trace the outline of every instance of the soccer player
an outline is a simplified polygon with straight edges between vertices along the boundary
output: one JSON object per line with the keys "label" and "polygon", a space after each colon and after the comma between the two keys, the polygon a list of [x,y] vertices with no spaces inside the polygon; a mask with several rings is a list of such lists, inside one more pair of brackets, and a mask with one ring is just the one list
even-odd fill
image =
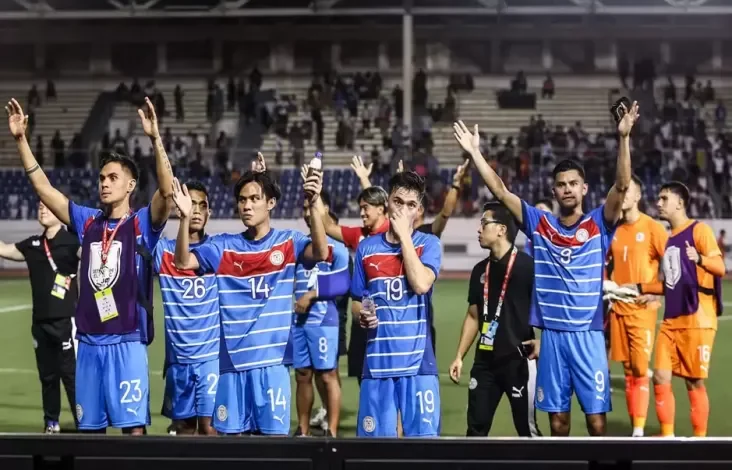
{"label": "soccer player", "polygon": [[425,187],[424,180],[414,172],[404,172],[391,177],[388,207],[391,227],[387,233],[365,239],[357,248],[351,294],[354,299],[369,298],[376,306],[372,308],[363,308],[360,301],[354,301],[354,311],[360,313],[360,323],[369,328],[367,335],[368,339],[360,395],[357,436],[392,437],[397,436],[397,414],[401,414],[404,436],[438,436],[440,431],[440,400],[437,367],[430,337],[432,314],[429,309],[433,285],[441,265],[441,249],[439,239],[433,235],[418,232],[413,229],[413,222],[419,212],[424,196]]}
{"label": "soccer player", "polygon": [[273,229],[270,224],[270,214],[281,195],[279,187],[268,172],[246,171],[235,185],[234,192],[240,217],[246,229],[243,233],[219,235],[214,239],[191,250],[189,243],[191,199],[187,189],[176,181],[173,199],[181,214],[176,248],[175,265],[181,269],[196,271],[197,275],[215,273],[218,281],[222,338],[219,358],[220,374],[215,403],[214,428],[222,434],[259,433],[269,435],[288,435],[290,420],[290,378],[285,359],[292,324],[295,266],[298,261],[316,263],[328,259],[329,251],[322,220],[323,206],[319,196],[321,189],[321,172],[315,171],[305,181],[304,190],[311,203],[310,238],[298,231]]}
{"label": "soccer player", "polygon": [[[625,378],[626,401],[633,428],[632,435],[637,438],[643,435],[649,401],[649,391],[650,387],[648,373],[659,304],[654,296],[647,295],[638,298],[633,302],[614,301],[611,305],[610,310],[611,360],[623,363]],[[610,254],[613,267],[610,279],[619,285],[657,282],[659,267],[668,237],[666,230],[661,224],[640,211],[638,204],[643,193],[642,182],[636,176],[632,176],[632,181],[623,203],[621,223],[616,230],[611,246]]]}
{"label": "soccer player", "polygon": [[[322,383],[323,392],[321,398],[328,420],[326,431],[332,436],[337,435],[341,397],[341,389],[338,370],[339,334],[340,317],[335,302],[336,297],[343,296],[350,288],[349,255],[346,246],[328,237],[329,251],[328,259],[315,265],[298,262],[295,279],[296,314],[293,320],[293,351],[297,385],[296,400],[299,425],[296,435],[309,435],[311,414],[314,400],[313,385],[313,376]],[[311,210],[309,201],[305,200],[303,213],[306,223],[310,226]],[[323,191],[321,197],[326,213],[329,213],[329,196]]]}
{"label": "soccer player", "polygon": [[538,307],[531,311],[531,324],[542,330],[537,379],[536,408],[549,413],[552,436],[569,436],[571,400],[574,391],[586,416],[588,432],[593,436],[603,436],[606,431],[606,413],[611,410],[607,357],[604,345],[602,287],[604,262],[616,224],[620,218],[623,201],[631,180],[629,133],[639,113],[635,102],[618,124],[620,140],[615,183],[608,193],[605,204],[585,215],[582,210],[582,201],[588,190],[582,167],[572,160],[560,161],[553,170],[553,193],[560,206],[559,217],[533,207],[508,190],[503,182],[480,153],[478,129],[472,134],[461,121],[454,124],[455,137],[472,159],[491,192],[509,209],[519,222],[521,230],[531,239],[535,264],[534,302]]}
{"label": "soccer player", "polygon": [[[174,261],[176,240],[160,239],[153,254],[155,272],[159,273],[165,323],[165,389],[162,414],[173,420],[176,434],[189,435],[193,434],[216,435],[211,423],[219,374],[219,350],[220,332],[218,291],[216,277],[212,274],[198,276],[193,272],[176,268]],[[210,214],[207,188],[199,181],[191,181],[186,184],[192,203],[189,228],[189,239],[192,247],[209,242],[210,238],[204,231]]]}
{"label": "soccer player", "polygon": [[691,406],[691,420],[694,436],[706,437],[709,413],[709,401],[704,381],[708,377],[711,354],[717,326],[717,317],[722,311],[721,277],[725,274],[725,265],[712,229],[707,224],[688,218],[687,213],[690,197],[688,188],[679,182],[670,182],[661,187],[657,205],[660,218],[670,223],[671,233],[666,245],[662,263],[664,283],[640,284],[639,294],[665,294],[665,315],[656,341],[654,372],[653,376],[657,415],[661,425],[662,437],[674,436],[675,400],[671,386],[672,375],[685,379]]}
{"label": "soccer player", "polygon": [[102,210],[77,205],[52,186],[33,155],[26,138],[27,117],[15,98],[6,106],[11,134],[15,137],[23,165],[34,189],[43,203],[62,222],[78,235],[82,246],[79,282],[80,290],[76,314],[79,344],[76,374],[76,411],[80,430],[102,432],[110,425],[131,434],[142,434],[149,421],[149,390],[147,348],[154,338],[151,297],[153,288],[151,255],[171,210],[166,200],[172,191],[173,176],[158,128],[158,123],[152,103],[146,98],[146,111],[139,110],[143,130],[150,138],[154,148],[159,189],[155,193],[149,206],[132,212],[130,198],[136,187],[139,169],[131,158],[112,153],[101,160],[98,187]]}
{"label": "soccer player", "polygon": [[[545,199],[541,199],[536,203],[534,207],[539,210],[544,211],[549,213],[553,213],[552,205],[551,201]],[[527,237],[524,247],[524,252],[533,256],[533,250],[531,241],[531,237]]]}

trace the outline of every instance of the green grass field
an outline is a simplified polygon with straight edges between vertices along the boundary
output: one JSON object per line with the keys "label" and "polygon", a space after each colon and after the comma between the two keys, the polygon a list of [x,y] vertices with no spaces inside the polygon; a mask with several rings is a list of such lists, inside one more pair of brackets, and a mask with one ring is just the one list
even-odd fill
{"label": "green grass field", "polygon": [[[30,286],[27,279],[0,280],[0,411],[0,432],[39,432],[43,424],[39,382],[37,376],[31,336]],[[442,430],[444,436],[462,436],[465,432],[465,418],[467,403],[467,386],[473,353],[467,355],[461,385],[452,384],[447,375],[448,366],[454,357],[459,330],[466,311],[467,281],[441,280],[437,284],[434,302],[436,318],[438,361],[441,374]],[[731,315],[722,317],[712,356],[711,378],[707,383],[711,406],[709,436],[732,436],[732,423],[722,411],[725,404],[732,402],[732,378],[725,378],[725,363],[732,360],[732,323],[724,320],[732,319]],[[151,434],[164,433],[169,422],[158,414],[161,408],[163,388],[161,372],[164,353],[160,294],[158,290],[155,298],[157,338],[149,352],[152,417]],[[626,410],[622,369],[619,364],[612,364],[611,372],[619,377],[613,379],[613,403],[615,411],[608,415],[609,435],[628,436],[631,430]],[[358,385],[354,378],[343,378],[342,434],[355,435],[358,400]],[[691,436],[688,399],[682,380],[675,380],[677,436]],[[515,436],[507,401],[504,398],[496,415],[491,436]],[[586,436],[584,418],[577,403],[573,407],[572,436]],[[659,432],[654,408],[651,404],[646,435],[652,435]],[[61,416],[62,427],[73,428],[72,417],[65,406]],[[546,435],[549,431],[547,414],[538,413],[539,427]],[[732,305],[732,283],[726,282],[726,302]],[[292,426],[296,426],[294,402],[292,408]],[[342,374],[346,373],[345,356],[341,363]]]}

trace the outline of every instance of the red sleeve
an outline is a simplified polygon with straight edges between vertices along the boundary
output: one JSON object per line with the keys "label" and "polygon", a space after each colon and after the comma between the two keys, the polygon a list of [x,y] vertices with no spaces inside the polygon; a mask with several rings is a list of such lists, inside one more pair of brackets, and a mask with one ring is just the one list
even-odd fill
{"label": "red sleeve", "polygon": [[344,244],[350,249],[354,251],[356,250],[363,234],[362,227],[355,227],[341,226],[341,231]]}

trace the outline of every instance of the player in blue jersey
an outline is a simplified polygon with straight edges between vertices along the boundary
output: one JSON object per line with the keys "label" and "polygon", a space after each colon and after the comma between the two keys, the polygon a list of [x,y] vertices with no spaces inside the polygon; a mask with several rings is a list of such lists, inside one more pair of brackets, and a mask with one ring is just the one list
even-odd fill
{"label": "player in blue jersey", "polygon": [[[155,270],[158,274],[163,303],[165,334],[165,388],[162,414],[173,420],[176,434],[189,435],[193,434],[216,435],[211,423],[219,374],[219,343],[220,335],[218,289],[214,274],[198,276],[195,272],[178,269],[174,264],[175,240],[160,239],[153,254]],[[191,248],[206,243],[211,239],[204,231],[210,215],[207,189],[201,182],[191,181],[186,184],[192,203],[189,228]]]}
{"label": "player in blue jersey", "polygon": [[558,217],[533,207],[508,190],[503,182],[480,153],[477,124],[473,135],[461,121],[454,124],[455,136],[463,149],[468,152],[489,189],[510,210],[520,223],[521,229],[531,239],[535,268],[534,305],[530,318],[532,325],[543,330],[537,375],[536,408],[549,413],[552,436],[569,436],[571,399],[574,391],[585,414],[588,432],[593,436],[603,436],[606,431],[606,413],[611,410],[609,374],[603,331],[602,283],[605,258],[616,226],[622,214],[622,204],[631,181],[629,133],[638,116],[638,106],[634,102],[617,125],[620,138],[615,183],[608,193],[605,204],[587,214],[582,212],[582,201],[588,190],[581,164],[566,159],[555,166],[553,192],[560,208]]}
{"label": "player in blue jersey", "polygon": [[[388,205],[390,228],[388,232],[367,238],[359,244],[355,258],[351,294],[362,325],[367,328],[367,343],[360,394],[357,436],[373,437],[397,437],[397,415],[401,415],[404,437],[437,436],[440,431],[440,398],[437,366],[430,336],[432,313],[429,308],[433,286],[440,269],[442,252],[439,239],[433,235],[415,231],[413,227],[414,219],[418,216],[425,192],[425,181],[414,172],[403,172],[391,178]],[[372,305],[369,309],[361,303],[367,299]]]}
{"label": "player in blue jersey", "polygon": [[62,222],[78,235],[82,245],[79,281],[80,290],[76,317],[79,346],[76,369],[76,411],[81,431],[105,433],[107,426],[122,428],[125,433],[142,434],[149,423],[149,398],[147,348],[154,336],[151,298],[153,285],[151,255],[170,212],[168,198],[172,193],[173,174],[161,139],[153,106],[146,98],[146,110],[139,110],[143,130],[150,138],[154,148],[159,189],[155,193],[149,206],[132,212],[130,198],[137,185],[138,169],[133,160],[125,156],[110,154],[101,160],[98,184],[99,196],[103,210],[77,205],[53,187],[33,156],[25,135],[27,119],[17,101],[13,99],[6,108],[11,134],[15,137],[23,165],[34,189],[43,203]]}
{"label": "player in blue jersey", "polygon": [[190,251],[189,233],[191,202],[187,189],[176,181],[173,198],[181,213],[181,221],[176,244],[175,264],[181,269],[193,270],[200,274],[215,273],[218,282],[222,339],[219,358],[220,376],[216,395],[213,425],[218,432],[224,434],[259,433],[269,435],[288,435],[290,420],[290,376],[284,361],[292,323],[295,268],[297,261],[316,263],[328,259],[328,245],[322,221],[323,207],[320,197],[322,173],[315,170],[302,186],[311,203],[311,238],[296,230],[280,230],[270,227],[270,214],[281,194],[278,186],[269,173],[247,171],[233,188],[239,214],[246,228],[243,233],[219,235],[209,243],[202,244]]}
{"label": "player in blue jersey", "polygon": [[[540,199],[534,206],[535,208],[546,212],[553,213],[551,200],[544,199]],[[524,247],[524,252],[533,256],[533,251],[531,239],[530,237],[527,237]]]}
{"label": "player in blue jersey", "polygon": [[[296,400],[299,425],[296,435],[309,435],[311,414],[314,400],[313,377],[323,383],[324,392],[321,396],[328,418],[327,432],[332,436],[337,435],[341,397],[341,390],[338,372],[339,326],[340,321],[335,299],[348,291],[350,287],[349,254],[345,245],[328,237],[329,251],[328,259],[315,265],[307,263],[298,263],[295,278],[295,315],[293,319],[293,350],[297,384]],[[310,226],[311,209],[309,200],[305,200],[303,213],[306,223]],[[321,195],[326,213],[329,209],[329,197],[324,191]]]}

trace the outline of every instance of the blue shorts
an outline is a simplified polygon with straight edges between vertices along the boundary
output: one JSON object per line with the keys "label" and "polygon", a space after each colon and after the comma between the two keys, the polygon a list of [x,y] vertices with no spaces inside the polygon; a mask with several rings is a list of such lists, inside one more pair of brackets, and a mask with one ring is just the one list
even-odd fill
{"label": "blue shorts", "polygon": [[165,377],[165,392],[163,404],[163,416],[175,420],[181,420],[196,417],[212,417],[213,413],[219,374],[219,363],[218,358],[204,363],[180,364],[171,364],[167,369]]}
{"label": "blue shorts", "polygon": [[76,367],[76,412],[80,430],[99,430],[110,426],[120,428],[139,427],[150,425],[148,362],[146,345],[139,342],[126,342],[108,345],[92,345],[81,341],[79,345]]}
{"label": "blue shorts", "polygon": [[377,379],[367,378],[362,380],[360,391],[357,437],[397,437],[397,412],[400,411],[404,437],[439,437],[441,424],[439,380],[437,376],[410,376],[406,377]]}
{"label": "blue shorts", "polygon": [[339,330],[338,326],[327,327],[315,326],[293,326],[292,330],[293,342],[294,365],[295,369],[300,369],[311,368],[317,370],[332,370],[337,368],[339,339]]}
{"label": "blue shorts", "polygon": [[572,393],[576,394],[584,414],[608,413],[612,410],[607,356],[603,331],[578,331],[574,332],[551,330],[543,330],[541,338],[541,349],[538,361],[536,400],[536,408],[545,412],[570,412]]}
{"label": "blue shorts", "polygon": [[252,433],[257,432],[268,435],[288,435],[290,427],[290,406],[291,390],[289,370],[284,364],[238,372],[228,372],[220,375],[215,402],[215,412],[212,426],[220,433],[229,434]]}

